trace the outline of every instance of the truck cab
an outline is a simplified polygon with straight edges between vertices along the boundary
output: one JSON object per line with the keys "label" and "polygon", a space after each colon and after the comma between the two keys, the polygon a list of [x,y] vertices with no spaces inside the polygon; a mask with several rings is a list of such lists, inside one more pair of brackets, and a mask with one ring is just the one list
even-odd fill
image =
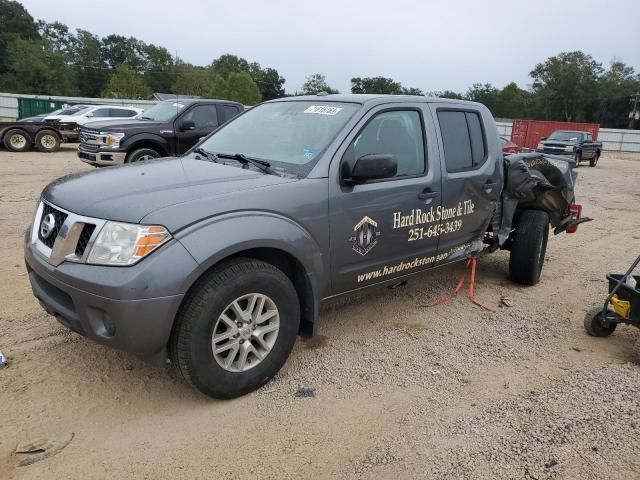
{"label": "truck cab", "polygon": [[[534,286],[541,277],[550,225],[556,234],[575,227],[573,184],[576,178],[567,161],[541,154],[512,155],[503,159],[494,120],[486,106],[473,102],[409,96],[359,95],[320,95],[267,101],[230,120],[181,156],[76,174],[55,181],[43,191],[32,225],[25,235],[25,259],[34,293],[47,311],[69,328],[96,341],[165,364],[169,359],[192,386],[213,397],[233,398],[260,387],[276,374],[288,357],[298,335],[311,336],[316,332],[320,304],[360,290],[397,284],[411,276],[502,249],[510,250],[509,275],[514,282]],[[136,126],[155,121],[165,111],[164,128],[189,132],[196,122],[186,104],[160,105],[148,120],[140,118]],[[98,129],[107,137],[106,124]]]}
{"label": "truck cab", "polygon": [[207,135],[224,123],[243,111],[243,106],[237,102],[213,100],[186,99],[160,102],[134,118],[127,120],[118,120],[96,121],[86,123],[80,132],[80,143],[77,156],[83,161],[94,166],[107,166],[134,162],[167,156],[184,154],[202,137]]}

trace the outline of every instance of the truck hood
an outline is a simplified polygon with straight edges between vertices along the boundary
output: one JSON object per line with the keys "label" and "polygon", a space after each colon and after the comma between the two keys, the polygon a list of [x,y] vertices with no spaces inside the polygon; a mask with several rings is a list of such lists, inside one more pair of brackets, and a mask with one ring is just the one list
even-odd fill
{"label": "truck hood", "polygon": [[265,174],[254,170],[225,165],[189,157],[174,158],[170,157],[153,161],[112,167],[73,174],[59,179],[48,185],[42,193],[42,197],[52,204],[74,213],[90,217],[133,223],[137,223],[148,214],[169,206],[210,197],[212,202],[218,202],[218,198],[233,193],[248,191],[278,184],[297,181],[297,179]]}
{"label": "truck hood", "polygon": [[172,122],[157,122],[146,120],[128,119],[124,120],[120,119],[115,120],[91,121],[84,124],[83,127],[90,129],[109,132],[123,132],[130,134],[137,132],[138,130],[145,131],[165,125],[170,129],[174,129]]}

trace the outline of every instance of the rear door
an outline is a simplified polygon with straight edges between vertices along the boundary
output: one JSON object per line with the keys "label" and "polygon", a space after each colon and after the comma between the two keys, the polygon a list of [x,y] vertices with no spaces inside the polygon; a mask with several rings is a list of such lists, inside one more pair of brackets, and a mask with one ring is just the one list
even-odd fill
{"label": "rear door", "polygon": [[[440,167],[432,124],[426,104],[392,104],[375,107],[364,116],[338,150],[331,163],[329,194],[330,226],[330,243],[332,290],[334,294],[356,289],[388,280],[431,267],[435,260],[438,238],[432,218],[441,201]],[[341,163],[349,153],[351,147],[356,159],[368,154],[392,154],[398,163],[398,171],[395,177],[357,185],[347,185],[340,178]]]}
{"label": "rear door", "polygon": [[219,126],[218,107],[214,104],[195,105],[176,119],[174,128],[176,140],[176,153],[181,154],[185,152],[195,145],[200,138],[207,135]]}
{"label": "rear door", "polygon": [[489,113],[472,107],[454,108],[447,104],[432,104],[443,162],[442,167],[443,198],[441,211],[438,216],[441,236],[438,251],[438,265],[456,259],[459,253],[471,244],[482,240],[500,200],[502,181],[502,155],[498,148],[498,138],[494,128],[487,132],[485,127],[491,119]]}

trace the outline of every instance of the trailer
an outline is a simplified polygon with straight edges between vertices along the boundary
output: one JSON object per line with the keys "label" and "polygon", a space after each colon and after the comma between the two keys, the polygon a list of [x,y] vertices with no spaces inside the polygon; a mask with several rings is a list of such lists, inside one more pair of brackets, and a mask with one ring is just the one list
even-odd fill
{"label": "trailer", "polygon": [[0,141],[9,151],[18,152],[24,152],[30,150],[33,146],[39,151],[47,153],[59,151],[61,143],[68,141],[65,131],[61,129],[61,125],[51,122],[39,122],[17,121],[15,122],[0,122]]}

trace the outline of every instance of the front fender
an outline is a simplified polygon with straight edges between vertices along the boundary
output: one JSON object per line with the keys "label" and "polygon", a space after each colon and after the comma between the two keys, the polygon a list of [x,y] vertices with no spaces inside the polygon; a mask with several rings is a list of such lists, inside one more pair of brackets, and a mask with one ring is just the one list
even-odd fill
{"label": "front fender", "polygon": [[176,233],[175,238],[182,243],[204,271],[226,258],[250,249],[269,248],[280,250],[294,257],[304,269],[314,288],[314,298],[319,298],[320,292],[326,292],[328,279],[324,269],[321,247],[311,233],[301,225],[290,218],[276,213],[264,211],[237,211],[209,218]]}
{"label": "front fender", "polygon": [[129,151],[133,145],[137,143],[144,142],[152,142],[158,144],[162,148],[169,154],[171,153],[169,146],[169,144],[166,139],[158,135],[151,133],[139,133],[133,135],[129,138],[125,138],[124,142],[120,148]]}

